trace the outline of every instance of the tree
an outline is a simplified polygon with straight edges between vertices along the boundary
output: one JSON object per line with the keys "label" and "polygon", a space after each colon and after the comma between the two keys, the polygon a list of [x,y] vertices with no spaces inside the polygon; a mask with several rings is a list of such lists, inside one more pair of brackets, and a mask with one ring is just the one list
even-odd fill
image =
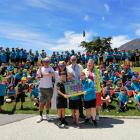
{"label": "tree", "polygon": [[111,48],[111,40],[112,38],[111,37],[103,38],[98,37],[94,38],[92,41],[86,42],[87,41],[82,41],[80,45],[81,46],[84,48],[86,48],[84,49],[88,52],[94,53],[95,51],[99,52],[100,51],[104,52],[106,50]]}

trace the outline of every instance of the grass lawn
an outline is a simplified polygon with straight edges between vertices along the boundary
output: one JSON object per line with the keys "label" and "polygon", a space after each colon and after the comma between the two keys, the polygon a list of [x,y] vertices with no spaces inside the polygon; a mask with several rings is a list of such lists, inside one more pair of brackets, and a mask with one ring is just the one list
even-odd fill
{"label": "grass lawn", "polygon": [[[123,116],[140,116],[140,111],[139,113],[135,106],[135,104],[133,98],[131,99],[133,100],[132,104],[128,104],[129,110],[124,113],[117,113],[118,108],[116,108],[117,106],[117,102],[115,101],[114,100],[111,104],[111,108],[110,112],[101,112],[100,110],[100,114],[103,115],[108,115]],[[34,107],[33,102],[33,100],[32,102],[28,96],[26,99],[26,102],[24,104],[24,110],[20,110],[20,102],[17,106],[17,109],[15,113],[26,114],[39,114],[38,108],[36,107]],[[10,113],[10,112],[12,109],[14,105],[14,103],[5,103],[3,107],[3,108],[6,112],[4,113]],[[98,80],[96,81],[97,87],[97,89],[100,90],[100,80]],[[133,68],[134,71],[138,71],[140,74],[140,68],[138,67]],[[50,110],[51,115],[52,114],[56,114],[58,112],[55,110]],[[71,113],[71,112],[68,108],[66,111],[67,116],[68,115],[72,114]],[[97,70],[96,72],[98,73],[99,71]]]}

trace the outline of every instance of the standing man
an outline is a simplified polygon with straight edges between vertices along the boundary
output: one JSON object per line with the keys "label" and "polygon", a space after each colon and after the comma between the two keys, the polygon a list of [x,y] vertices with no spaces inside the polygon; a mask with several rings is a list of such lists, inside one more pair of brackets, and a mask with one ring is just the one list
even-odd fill
{"label": "standing man", "polygon": [[[71,71],[74,75],[74,80],[79,83],[80,81],[80,74],[83,69],[83,67],[79,64],[77,64],[77,61],[76,56],[72,55],[70,59],[71,63],[72,64],[68,66],[68,70],[71,74]],[[79,109],[79,113],[81,118],[84,118],[83,110],[82,99],[81,97]]]}
{"label": "standing man", "polygon": [[37,72],[37,77],[40,78],[39,86],[40,96],[40,117],[37,121],[37,123],[41,122],[43,119],[43,114],[44,106],[46,106],[46,117],[47,121],[49,119],[48,116],[49,111],[52,97],[53,95],[53,84],[52,80],[54,77],[54,70],[51,66],[50,68],[50,59],[47,57],[43,59],[42,64],[44,65],[40,66],[39,67],[39,68]]}

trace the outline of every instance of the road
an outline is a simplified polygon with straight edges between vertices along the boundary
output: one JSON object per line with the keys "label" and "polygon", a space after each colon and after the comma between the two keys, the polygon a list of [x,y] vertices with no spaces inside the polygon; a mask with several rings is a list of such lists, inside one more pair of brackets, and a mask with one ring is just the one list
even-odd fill
{"label": "road", "polygon": [[[56,124],[56,118],[52,116],[52,122],[47,122],[45,119],[44,121],[40,123],[36,123],[36,119],[39,117],[37,116],[29,118],[23,120],[8,124],[0,126],[0,139],[3,140],[64,140],[114,140],[140,140],[140,119],[125,119],[105,118],[101,118],[98,128],[94,128],[91,124],[89,125],[81,124],[82,127],[79,129],[75,127],[70,123],[68,124],[71,125],[67,128],[59,128]],[[70,118],[69,122],[71,122]]]}

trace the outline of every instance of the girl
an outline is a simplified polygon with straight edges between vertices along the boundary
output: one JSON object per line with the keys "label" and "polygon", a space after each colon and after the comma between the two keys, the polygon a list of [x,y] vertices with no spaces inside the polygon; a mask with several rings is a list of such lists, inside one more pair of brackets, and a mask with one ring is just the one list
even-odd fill
{"label": "girl", "polygon": [[68,124],[65,119],[65,110],[67,107],[67,97],[69,96],[66,95],[65,86],[64,85],[66,81],[66,73],[67,72],[63,71],[59,73],[60,77],[60,82],[57,83],[57,94],[58,92],[57,97],[57,106],[58,112],[59,122],[60,120],[59,125],[68,125]]}
{"label": "girl", "polygon": [[103,103],[102,104],[103,109],[106,108],[106,111],[109,112],[109,105],[111,101],[110,96],[110,92],[112,89],[111,90],[111,85],[109,81],[106,83],[106,87],[103,87],[101,93],[102,91],[102,95],[101,99]]}
{"label": "girl", "polygon": [[91,118],[94,125],[95,126],[97,126],[97,123],[95,119],[96,115],[96,93],[95,89],[94,82],[87,78],[86,77],[85,73],[83,72],[82,71],[80,76],[82,81],[82,83],[83,91],[85,92],[83,100],[84,100],[84,105],[86,112],[86,117],[87,115],[86,122],[88,122],[90,118]]}

